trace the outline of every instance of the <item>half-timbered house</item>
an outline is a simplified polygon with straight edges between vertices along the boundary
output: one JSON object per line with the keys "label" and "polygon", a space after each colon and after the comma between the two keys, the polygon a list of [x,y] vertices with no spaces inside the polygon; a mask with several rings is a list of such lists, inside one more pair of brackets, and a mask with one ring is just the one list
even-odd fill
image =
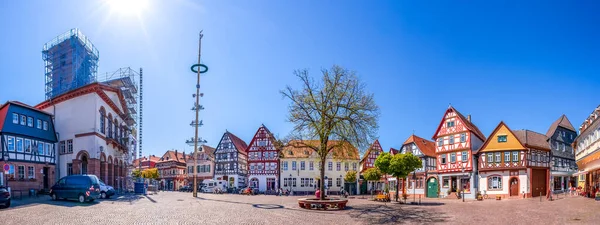
{"label": "half-timbered house", "polygon": [[46,190],[53,185],[58,178],[55,174],[59,174],[55,170],[56,156],[55,145],[57,139],[51,114],[39,110],[20,102],[10,101],[0,107],[0,165],[8,165],[9,170],[0,172],[0,186],[8,185],[14,190],[27,190],[31,189],[40,190]]}
{"label": "half-timbered house", "polygon": [[545,195],[548,185],[550,150],[546,140],[546,136],[542,134],[527,130],[521,130],[513,131],[502,121],[490,135],[488,139],[479,151],[479,160],[480,190],[481,194],[491,197],[500,196],[504,198],[511,197],[535,197],[540,195]]}
{"label": "half-timbered house", "polygon": [[[378,140],[375,140],[367,150],[364,155],[360,162],[360,173],[362,174],[367,170],[375,167],[375,161],[380,154],[384,152]],[[379,181],[366,181],[361,184],[361,193],[370,193],[371,190],[376,191],[383,191],[385,183],[385,178],[381,177],[383,178]]]}
{"label": "half-timbered house", "polygon": [[175,191],[187,184],[186,165],[186,161],[188,158],[185,153],[178,152],[178,150],[168,150],[160,159],[156,164],[157,169],[159,174],[159,183],[162,190],[166,190]]}
{"label": "half-timbered house", "polygon": [[[455,195],[457,191],[464,189],[464,192],[467,198],[475,198],[475,190],[477,190],[477,158],[473,156],[482,145],[485,139],[483,134],[471,121],[471,116],[465,117],[453,107],[449,106],[435,132],[433,138],[436,144],[436,149],[438,178],[441,182],[440,194]],[[436,182],[430,178],[427,182]]]}
{"label": "half-timbered house", "polygon": [[575,180],[572,176],[577,170],[577,165],[575,162],[575,153],[572,147],[572,144],[577,137],[577,133],[568,118],[564,115],[563,115],[552,124],[546,134],[549,145],[552,149],[551,156],[551,185],[554,191],[564,191],[572,186],[576,186]]}
{"label": "half-timbered house", "polygon": [[[407,177],[405,182],[403,182],[406,193],[410,195],[416,195],[420,197],[432,197],[437,198],[438,186],[435,178],[437,174],[435,173],[436,169],[436,164],[435,143],[424,139],[415,135],[411,135],[404,143],[400,151],[401,154],[411,153],[421,159],[422,167],[416,170]],[[427,178],[432,177],[432,184],[427,184]]]}
{"label": "half-timbered house", "polygon": [[242,140],[227,130],[222,137],[218,145],[215,150],[215,180],[226,180],[229,188],[239,188],[247,186],[247,154],[246,152],[247,144]]}
{"label": "half-timbered house", "polygon": [[[187,166],[187,170],[188,184],[193,185],[194,176],[196,173],[197,185],[201,184],[203,180],[213,179],[214,175],[214,154],[215,148],[206,145],[202,145],[197,154],[191,153],[186,162]],[[194,172],[194,165],[196,170]]]}
{"label": "half-timbered house", "polygon": [[275,138],[269,130],[263,124],[258,129],[246,150],[248,157],[248,176],[249,186],[262,192],[270,192],[275,193],[278,188],[279,168],[279,150],[275,145]]}

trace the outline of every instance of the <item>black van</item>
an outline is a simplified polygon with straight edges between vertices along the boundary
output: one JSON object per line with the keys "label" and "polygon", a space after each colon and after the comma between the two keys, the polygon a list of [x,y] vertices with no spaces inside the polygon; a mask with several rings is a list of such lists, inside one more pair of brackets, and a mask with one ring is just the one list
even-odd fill
{"label": "black van", "polygon": [[88,201],[92,201],[100,195],[100,191],[99,180],[95,175],[72,175],[61,178],[50,190],[50,195],[52,200],[65,199],[77,199],[81,203]]}

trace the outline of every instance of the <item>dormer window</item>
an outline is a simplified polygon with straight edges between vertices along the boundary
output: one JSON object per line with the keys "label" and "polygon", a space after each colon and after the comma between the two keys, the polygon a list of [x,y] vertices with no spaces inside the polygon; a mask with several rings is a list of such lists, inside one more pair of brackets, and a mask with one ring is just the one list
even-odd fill
{"label": "dormer window", "polygon": [[289,155],[293,155],[293,153],[290,149],[288,152]]}
{"label": "dormer window", "polygon": [[497,139],[499,143],[506,142],[507,142],[507,135],[498,135],[497,138],[499,139]]}
{"label": "dormer window", "polygon": [[309,155],[309,153],[306,149],[304,152],[305,155]]}

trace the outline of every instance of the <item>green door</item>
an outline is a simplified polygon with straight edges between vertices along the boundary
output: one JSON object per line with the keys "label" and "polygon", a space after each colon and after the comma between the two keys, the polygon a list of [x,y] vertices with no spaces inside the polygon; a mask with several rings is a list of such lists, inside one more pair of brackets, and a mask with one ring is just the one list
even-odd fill
{"label": "green door", "polygon": [[436,178],[430,178],[427,183],[427,197],[432,198],[437,198],[438,196],[438,182]]}

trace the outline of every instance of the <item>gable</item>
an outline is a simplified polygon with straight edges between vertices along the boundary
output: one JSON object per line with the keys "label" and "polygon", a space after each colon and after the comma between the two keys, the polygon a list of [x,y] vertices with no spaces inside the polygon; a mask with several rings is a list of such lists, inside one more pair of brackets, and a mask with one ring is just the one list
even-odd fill
{"label": "gable", "polygon": [[361,163],[362,163],[367,159],[369,158],[374,159],[378,157],[383,151],[383,150],[378,140],[375,140],[366,152],[362,159],[361,158]]}
{"label": "gable", "polygon": [[247,148],[245,152],[256,151],[266,150],[269,151],[273,151],[277,150],[274,145],[275,140],[273,136],[270,132],[265,126],[261,126],[257,131],[254,136]]}
{"label": "gable", "polygon": [[[481,152],[493,151],[512,150],[524,150],[526,149],[522,143],[521,143],[517,137],[504,122],[500,122],[500,123],[496,128],[490,135],[482,147]],[[499,142],[499,136],[506,136],[506,142]]]}
{"label": "gable", "polygon": [[473,134],[481,140],[483,141],[486,140],[485,136],[481,132],[470,120],[466,118],[459,112],[451,106],[446,110],[446,111],[436,130],[432,139],[436,140],[440,136],[451,134],[468,131]]}
{"label": "gable", "polygon": [[102,90],[108,97],[113,104],[118,108],[120,112],[125,112],[123,108],[123,106],[119,96],[116,92],[107,90]]}

